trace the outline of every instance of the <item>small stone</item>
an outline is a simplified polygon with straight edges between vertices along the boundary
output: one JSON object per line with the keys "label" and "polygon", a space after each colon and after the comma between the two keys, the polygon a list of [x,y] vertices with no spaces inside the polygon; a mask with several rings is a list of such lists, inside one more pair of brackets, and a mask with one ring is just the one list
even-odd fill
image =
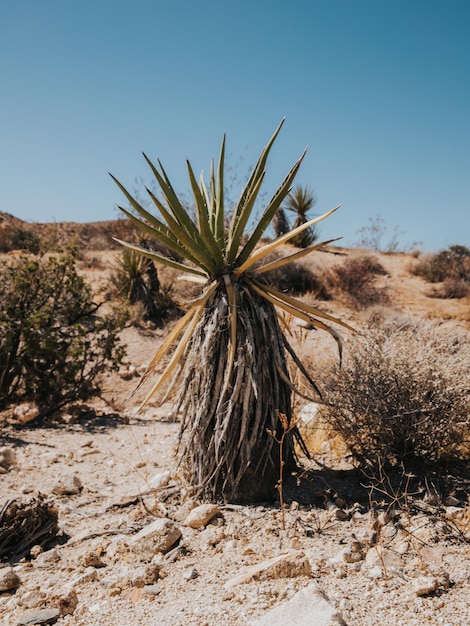
{"label": "small stone", "polygon": [[57,599],[51,598],[51,603],[57,603],[60,611],[61,616],[70,615],[74,612],[78,604],[78,597],[76,591],[73,589],[69,589],[57,596]]}
{"label": "small stone", "polygon": [[75,495],[80,493],[83,488],[80,478],[76,475],[65,475],[60,477],[58,481],[54,487],[53,486],[52,492],[57,495]]}
{"label": "small stone", "polygon": [[167,552],[181,537],[181,530],[175,525],[173,521],[167,518],[159,518],[144,528],[131,538],[130,544],[134,552],[137,552],[142,559],[150,561],[157,552]]}
{"label": "small stone", "polygon": [[95,549],[91,549],[81,556],[80,560],[80,564],[85,567],[91,567],[98,568],[105,567],[106,564],[103,561],[101,557],[100,551]]}
{"label": "small stone", "polygon": [[0,592],[11,591],[15,590],[21,585],[21,581],[19,577],[13,569],[8,567],[0,569]]}
{"label": "small stone", "polygon": [[47,594],[39,589],[36,589],[25,592],[19,599],[19,604],[24,607],[28,609],[33,609],[38,607],[47,599]]}
{"label": "small stone", "polygon": [[414,580],[412,584],[412,590],[418,597],[427,595],[431,594],[436,591],[438,585],[438,581],[433,577],[426,576],[422,576]]}
{"label": "small stone", "polygon": [[23,403],[16,406],[13,411],[13,415],[14,419],[21,423],[26,423],[30,421],[35,418],[38,414],[38,409],[32,404],[27,403]]}
{"label": "small stone", "polygon": [[205,526],[215,517],[221,513],[221,512],[218,506],[213,504],[203,504],[191,510],[190,512],[184,521],[184,525],[195,529],[200,528]]}
{"label": "small stone", "polygon": [[161,593],[161,589],[158,585],[154,584],[150,584],[152,585],[145,585],[141,590],[143,600],[144,599],[152,600],[158,595]]}
{"label": "small stone", "polygon": [[225,583],[224,588],[229,589],[236,585],[246,583],[254,579],[266,579],[291,578],[301,576],[312,577],[312,569],[308,559],[303,551],[294,551],[280,555],[271,559],[243,569],[239,574]]}
{"label": "small stone", "polygon": [[293,616],[295,616],[295,622],[296,626],[345,626],[345,623],[341,616],[335,609],[330,602],[329,598],[315,585],[311,585],[299,591],[287,602],[281,604],[268,612],[255,622],[251,622],[252,626],[283,626],[294,623]]}
{"label": "small stone", "polygon": [[381,578],[383,575],[383,570],[381,566],[377,565],[376,565],[369,570],[367,574],[369,578],[374,579]]}
{"label": "small stone", "polygon": [[446,507],[459,507],[461,503],[460,502],[458,499],[453,496],[448,496],[445,501],[444,503]]}
{"label": "small stone", "polygon": [[42,568],[47,568],[51,567],[55,565],[61,561],[61,555],[57,549],[52,549],[38,555],[35,562],[36,566]]}
{"label": "small stone", "polygon": [[453,521],[456,520],[462,519],[464,516],[465,511],[463,508],[454,506],[448,506],[445,510],[445,517],[448,519]]}
{"label": "small stone", "polygon": [[171,472],[167,470],[162,472],[157,473],[153,478],[149,480],[148,484],[150,488],[156,490],[162,488],[168,484],[170,480],[171,476]]}
{"label": "small stone", "polygon": [[34,545],[30,550],[30,554],[31,558],[35,559],[40,555],[38,554],[42,554],[44,551],[43,547],[40,545]]}
{"label": "small stone", "polygon": [[194,566],[188,566],[183,572],[183,578],[188,581],[196,578],[199,576],[199,572],[197,570]]}
{"label": "small stone", "polygon": [[27,626],[47,624],[54,624],[59,619],[60,615],[60,609],[44,609],[39,611],[38,611],[22,616],[17,623],[18,626]]}
{"label": "small stone", "polygon": [[78,587],[89,582],[93,582],[97,580],[98,576],[95,568],[90,566],[84,573],[76,576],[69,581],[66,585],[67,588],[73,588]]}

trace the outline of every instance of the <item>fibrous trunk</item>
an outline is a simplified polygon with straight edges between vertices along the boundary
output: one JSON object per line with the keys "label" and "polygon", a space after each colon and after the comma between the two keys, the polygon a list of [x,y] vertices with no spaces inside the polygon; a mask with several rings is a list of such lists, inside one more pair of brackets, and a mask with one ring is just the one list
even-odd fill
{"label": "fibrous trunk", "polygon": [[[291,420],[291,388],[285,359],[284,340],[274,307],[263,298],[252,292],[245,283],[234,283],[237,303],[237,340],[234,364],[227,382],[230,333],[230,309],[225,289],[221,286],[212,296],[197,327],[186,356],[182,383],[176,405],[182,416],[180,436],[181,453],[180,461],[189,483],[197,494],[213,499],[234,502],[254,502],[272,499],[280,474],[280,447],[268,430],[280,437],[281,431],[279,412]],[[297,429],[292,429],[285,438],[283,444],[284,471],[295,469],[293,437]]]}

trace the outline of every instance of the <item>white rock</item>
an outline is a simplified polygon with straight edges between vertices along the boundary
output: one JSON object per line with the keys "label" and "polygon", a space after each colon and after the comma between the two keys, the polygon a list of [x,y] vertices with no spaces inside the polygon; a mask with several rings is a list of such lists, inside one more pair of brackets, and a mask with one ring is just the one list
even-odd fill
{"label": "white rock", "polygon": [[458,520],[463,518],[465,511],[463,508],[454,506],[448,506],[445,510],[445,517],[450,520]]}
{"label": "white rock", "polygon": [[310,585],[296,593],[290,600],[267,612],[261,619],[251,622],[249,626],[346,626],[345,622],[341,616],[330,603],[329,598],[315,585]]}
{"label": "white rock", "polygon": [[173,521],[167,518],[159,518],[145,527],[130,539],[130,545],[133,551],[139,555],[141,559],[150,561],[155,554],[159,552],[167,552],[181,537],[181,530],[177,527]]}
{"label": "white rock", "polygon": [[153,489],[159,489],[165,486],[169,483],[171,476],[170,471],[166,470],[158,473],[151,479],[148,482],[149,487]]}
{"label": "white rock", "polygon": [[52,492],[57,495],[74,495],[80,493],[83,487],[80,478],[76,474],[72,475],[65,475],[61,476],[53,488]]}
{"label": "white rock", "polygon": [[242,569],[239,574],[225,583],[224,588],[229,589],[237,585],[249,582],[254,579],[266,579],[289,578],[300,576],[305,576],[312,577],[312,569],[308,559],[303,551],[298,550],[283,554],[263,562]]}
{"label": "white rock", "polygon": [[188,526],[192,528],[200,528],[207,525],[212,519],[221,513],[219,507],[213,504],[203,504],[192,509],[183,522],[185,526]]}
{"label": "white rock", "polygon": [[75,575],[70,581],[66,583],[65,587],[71,589],[75,589],[73,588],[79,587],[87,583],[96,581],[98,577],[96,569],[90,565],[83,574]]}

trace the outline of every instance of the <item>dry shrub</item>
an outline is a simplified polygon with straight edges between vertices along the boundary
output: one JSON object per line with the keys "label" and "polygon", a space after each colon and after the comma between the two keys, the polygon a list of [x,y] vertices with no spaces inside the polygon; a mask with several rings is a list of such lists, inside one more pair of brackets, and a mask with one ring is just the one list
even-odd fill
{"label": "dry shrub", "polygon": [[464,298],[470,295],[470,282],[460,279],[449,278],[444,281],[439,289],[435,289],[431,294],[431,297],[449,299],[459,299]]}
{"label": "dry shrub", "polygon": [[307,293],[313,293],[317,299],[324,300],[329,300],[330,296],[324,280],[323,280],[303,265],[297,263],[293,263],[268,271],[263,274],[263,278],[268,285],[282,292],[296,296],[303,295]]}
{"label": "dry shrub", "polygon": [[324,398],[328,406],[321,407],[321,416],[345,440],[354,461],[361,467],[375,470],[399,465],[420,474],[428,464],[470,458],[469,425],[470,395],[470,345],[468,338],[442,331],[435,323],[410,321],[398,323],[396,319],[389,322],[376,322],[368,328],[366,335],[353,340],[342,368],[334,365],[326,372],[323,382]]}
{"label": "dry shrub", "polygon": [[366,307],[381,303],[387,302],[388,298],[385,289],[377,284],[377,280],[378,276],[387,275],[387,272],[381,263],[374,257],[370,255],[363,255],[345,260],[342,264],[334,267],[331,276],[334,288],[347,296],[353,306],[357,308]]}
{"label": "dry shrub", "polygon": [[470,284],[470,249],[465,246],[459,245],[452,245],[447,250],[442,250],[435,254],[429,254],[425,256],[416,264],[412,270],[414,274],[422,277],[427,281],[432,283],[443,282],[447,280],[464,281]]}

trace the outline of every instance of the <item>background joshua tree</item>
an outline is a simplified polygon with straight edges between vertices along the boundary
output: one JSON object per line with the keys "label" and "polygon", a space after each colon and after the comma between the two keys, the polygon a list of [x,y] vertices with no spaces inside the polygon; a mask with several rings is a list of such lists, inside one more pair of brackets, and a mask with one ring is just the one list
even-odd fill
{"label": "background joshua tree", "polygon": [[[202,294],[189,304],[188,312],[178,321],[162,344],[141,381],[143,383],[176,343],[165,369],[144,402],[166,386],[166,398],[179,382],[174,408],[181,418],[180,441],[180,465],[196,495],[236,502],[253,502],[272,498],[279,477],[280,461],[274,438],[268,432],[281,434],[280,413],[286,416],[288,426],[292,418],[291,395],[295,388],[289,377],[285,352],[290,353],[312,385],[312,394],[317,389],[290,346],[280,327],[275,307],[329,332],[339,341],[338,333],[321,320],[347,325],[316,309],[268,286],[263,280],[263,273],[297,259],[326,242],[256,267],[282,244],[329,215],[331,211],[261,247],[257,244],[290,190],[304,155],[294,165],[262,213],[251,234],[245,235],[264,177],[269,152],[281,128],[282,122],[261,154],[250,176],[227,225],[224,201],[224,170],[225,136],[222,143],[217,171],[212,163],[209,185],[201,178],[197,181],[189,161],[187,165],[195,206],[194,222],[175,192],[160,162],[157,167],[145,156],[164,197],[160,200],[151,190],[147,190],[158,211],[158,217],[148,211],[114,178],[133,210],[120,209],[146,233],[186,259],[187,263],[173,260],[164,255],[129,243],[121,242],[125,246],[151,259],[182,271],[185,278],[204,284]],[[293,437],[302,440],[295,426],[290,430],[283,444],[284,467],[292,471],[296,465]]]}
{"label": "background joshua tree", "polygon": [[[317,202],[317,198],[313,192],[309,187],[303,187],[300,184],[291,191],[287,197],[283,209],[296,213],[296,217],[293,224],[292,228],[295,229],[308,222],[308,218],[307,214]],[[319,233],[316,227],[313,226],[304,230],[291,239],[291,243],[300,248],[306,248],[316,241],[319,237]]]}

